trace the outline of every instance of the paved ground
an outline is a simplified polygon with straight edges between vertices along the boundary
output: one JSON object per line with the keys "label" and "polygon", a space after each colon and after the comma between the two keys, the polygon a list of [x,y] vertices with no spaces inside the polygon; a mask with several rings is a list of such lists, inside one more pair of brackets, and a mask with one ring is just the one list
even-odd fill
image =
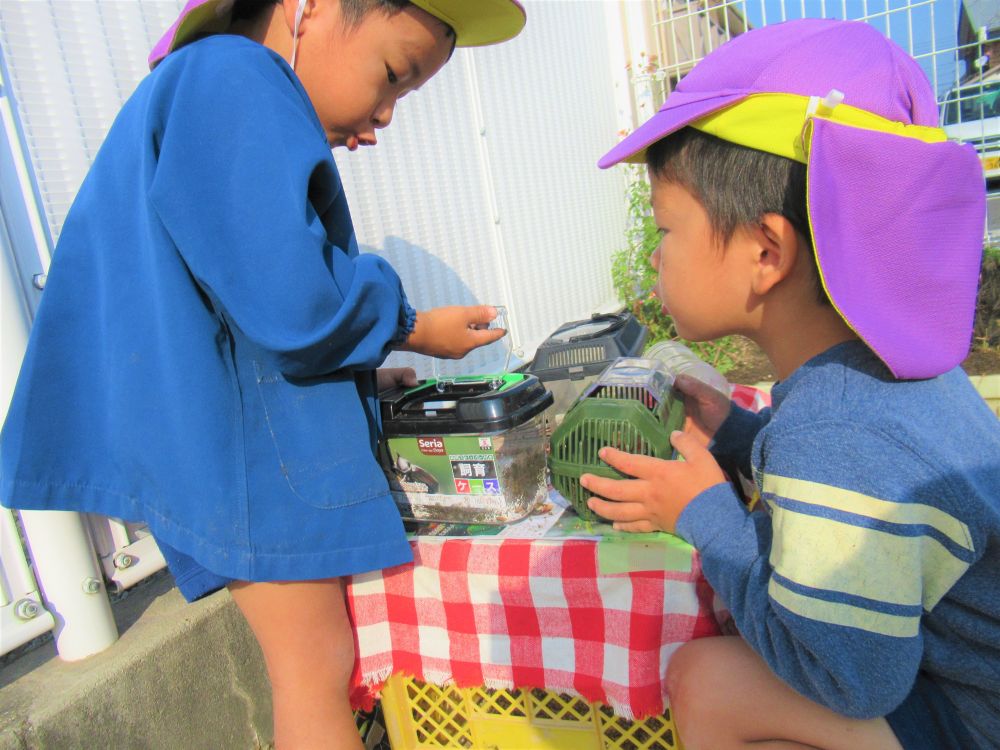
{"label": "paved ground", "polygon": [[[78,662],[62,662],[56,655],[52,639],[39,639],[40,645],[0,658],[0,750],[49,750],[56,748],[209,748],[213,750],[273,750],[270,692],[258,646],[227,592],[221,591],[193,604],[185,604],[167,570],[160,571],[113,600],[112,607],[121,639],[105,651]],[[367,750],[391,750],[380,705],[370,714],[357,714]]]}
{"label": "paved ground", "polygon": [[56,657],[54,646],[50,641],[6,664],[0,672],[0,750],[41,750],[53,748],[209,748],[221,750],[267,750],[273,733],[269,688],[259,647],[228,594],[224,590],[193,604],[185,604],[169,576],[156,574],[112,605],[121,638],[107,650],[79,662],[65,662]]}

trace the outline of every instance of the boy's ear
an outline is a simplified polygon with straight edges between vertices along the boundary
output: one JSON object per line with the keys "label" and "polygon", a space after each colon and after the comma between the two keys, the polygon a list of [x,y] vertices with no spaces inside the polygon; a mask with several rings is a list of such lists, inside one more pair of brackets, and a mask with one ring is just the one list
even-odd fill
{"label": "boy's ear", "polygon": [[759,295],[765,295],[791,274],[797,261],[800,249],[798,235],[790,221],[779,214],[769,213],[762,217],[757,227],[750,230],[753,241],[753,263],[752,290]]}
{"label": "boy's ear", "polygon": [[299,32],[301,33],[301,21],[311,15],[314,9],[314,4],[313,0],[283,0],[281,4],[282,6],[282,11],[288,25],[289,31],[293,32],[297,19],[299,24]]}

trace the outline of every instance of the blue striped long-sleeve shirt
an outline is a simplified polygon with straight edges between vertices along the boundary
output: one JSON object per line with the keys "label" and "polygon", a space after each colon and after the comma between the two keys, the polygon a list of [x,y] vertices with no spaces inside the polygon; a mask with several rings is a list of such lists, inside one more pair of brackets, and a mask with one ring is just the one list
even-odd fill
{"label": "blue striped long-sleeve shirt", "polygon": [[723,465],[751,473],[765,512],[749,512],[730,485],[718,485],[697,496],[680,516],[677,532],[699,549],[706,577],[729,607],[739,631],[777,675],[803,695],[852,718],[885,716],[909,694],[919,670],[940,685],[981,747],[1000,748],[1000,516],[1000,423],[960,369],[923,381],[896,381],[863,343],[851,342],[836,346],[802,366],[772,391],[772,408],[755,415],[737,408],[717,434],[712,450]]}

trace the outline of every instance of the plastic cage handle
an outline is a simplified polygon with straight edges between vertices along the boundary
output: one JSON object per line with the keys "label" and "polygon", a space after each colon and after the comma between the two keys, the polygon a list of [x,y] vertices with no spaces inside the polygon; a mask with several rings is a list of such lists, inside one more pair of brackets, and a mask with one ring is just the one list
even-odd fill
{"label": "plastic cage handle", "polygon": [[607,328],[573,336],[567,339],[567,343],[574,343],[604,336],[615,332],[624,327],[628,319],[628,314],[624,313],[593,313],[590,319],[591,323],[611,322]]}

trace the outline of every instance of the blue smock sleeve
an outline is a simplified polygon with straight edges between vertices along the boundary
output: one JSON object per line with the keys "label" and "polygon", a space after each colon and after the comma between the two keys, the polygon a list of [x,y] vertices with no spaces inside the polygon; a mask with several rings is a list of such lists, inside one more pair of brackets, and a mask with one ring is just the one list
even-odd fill
{"label": "blue smock sleeve", "polygon": [[153,116],[160,118],[158,156],[148,198],[195,280],[250,340],[274,357],[276,366],[287,375],[308,377],[344,369],[371,369],[380,365],[395,343],[401,342],[412,330],[416,313],[408,303],[398,275],[385,260],[373,254],[359,254],[342,185],[326,139],[307,96],[285,64],[262,47],[250,53],[202,57],[190,54],[171,95]]}

